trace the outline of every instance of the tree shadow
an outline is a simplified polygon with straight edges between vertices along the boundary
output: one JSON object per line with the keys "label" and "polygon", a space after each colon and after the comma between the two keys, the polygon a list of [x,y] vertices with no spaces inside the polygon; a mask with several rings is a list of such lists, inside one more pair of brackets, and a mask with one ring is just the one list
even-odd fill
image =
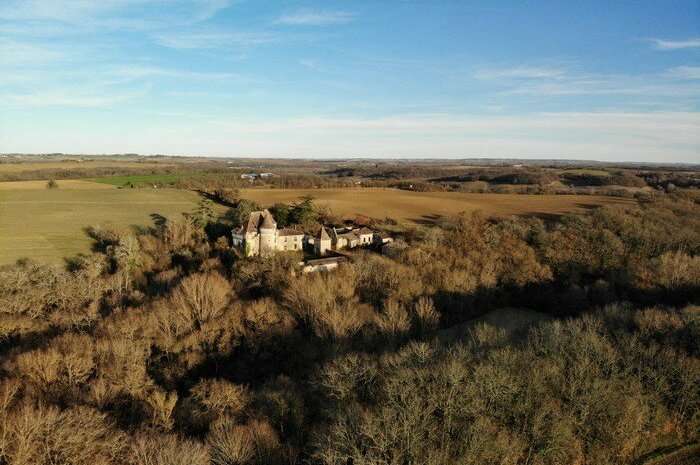
{"label": "tree shadow", "polygon": [[168,221],[167,217],[157,213],[150,213],[150,217],[153,222],[155,228],[157,229],[161,229],[165,227]]}
{"label": "tree shadow", "polygon": [[196,189],[196,192],[205,198],[217,204],[230,208],[234,208],[236,205],[234,202],[228,201],[215,194],[210,193],[200,189]]}
{"label": "tree shadow", "polygon": [[520,215],[519,216],[526,218],[537,218],[542,220],[548,223],[553,223],[559,220],[563,215],[563,213],[539,212],[532,212]]}
{"label": "tree shadow", "polygon": [[106,253],[109,246],[113,246],[118,244],[118,238],[115,236],[110,238],[108,234],[103,234],[99,229],[93,226],[87,226],[82,229],[86,236],[87,236],[93,241],[91,247],[92,252]]}
{"label": "tree shadow", "polygon": [[66,266],[66,269],[71,272],[76,272],[82,268],[82,264],[85,259],[90,259],[91,255],[80,253],[75,256],[71,257],[64,257],[63,260]]}
{"label": "tree shadow", "polygon": [[417,224],[430,226],[435,224],[443,215],[435,214],[426,214],[421,216],[418,218],[408,218],[407,221]]}

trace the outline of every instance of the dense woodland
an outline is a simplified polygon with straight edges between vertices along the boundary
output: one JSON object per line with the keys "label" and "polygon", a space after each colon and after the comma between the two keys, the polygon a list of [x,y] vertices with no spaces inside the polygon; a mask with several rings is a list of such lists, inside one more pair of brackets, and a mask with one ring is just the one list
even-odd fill
{"label": "dense woodland", "polygon": [[[442,218],[434,226],[413,228],[382,224],[409,247],[392,259],[370,250],[353,254],[352,262],[331,273],[299,274],[295,252],[245,260],[230,244],[229,231],[252,206],[232,193],[230,212],[217,219],[205,203],[187,216],[159,220],[152,228],[135,232],[93,227],[94,251],[59,268],[26,260],[0,270],[0,464],[132,464],[136,465],[263,464],[627,464],[657,450],[698,441],[700,425],[700,205],[682,192],[651,196],[629,206],[608,206],[544,221],[531,216],[494,221],[479,214]],[[490,311],[508,306],[525,307],[547,316],[540,324],[509,331],[485,324],[463,324]],[[321,219],[310,198],[295,204],[273,206],[288,222],[310,227]],[[437,337],[447,328],[458,329],[459,337]]]}

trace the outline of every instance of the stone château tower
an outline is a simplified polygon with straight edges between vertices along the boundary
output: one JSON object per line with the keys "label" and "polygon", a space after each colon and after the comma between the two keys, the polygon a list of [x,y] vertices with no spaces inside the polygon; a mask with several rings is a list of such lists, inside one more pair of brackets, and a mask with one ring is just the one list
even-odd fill
{"label": "stone ch\u00e2teau tower", "polygon": [[277,225],[272,216],[266,209],[263,220],[259,227],[260,237],[260,254],[264,256],[272,254],[276,250],[277,230]]}

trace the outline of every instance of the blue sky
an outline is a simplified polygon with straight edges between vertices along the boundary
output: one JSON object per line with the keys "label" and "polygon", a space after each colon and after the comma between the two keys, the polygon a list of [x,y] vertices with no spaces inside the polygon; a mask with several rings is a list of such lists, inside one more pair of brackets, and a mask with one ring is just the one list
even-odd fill
{"label": "blue sky", "polygon": [[0,152],[124,153],[232,156],[454,158],[498,157],[700,162],[700,2],[688,1],[392,1],[72,0],[0,0]]}

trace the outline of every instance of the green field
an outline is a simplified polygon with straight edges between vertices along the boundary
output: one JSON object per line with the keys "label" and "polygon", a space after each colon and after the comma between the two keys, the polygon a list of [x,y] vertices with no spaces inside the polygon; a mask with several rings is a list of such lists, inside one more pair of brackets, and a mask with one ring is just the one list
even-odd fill
{"label": "green field", "polygon": [[45,182],[0,183],[0,265],[11,263],[22,257],[29,257],[37,260],[61,263],[63,259],[90,251],[91,241],[84,231],[84,227],[110,224],[119,228],[129,228],[135,226],[152,226],[154,215],[173,216],[191,210],[200,199],[199,195],[191,191],[171,189],[119,189],[107,185],[78,181],[59,181],[59,188],[54,190],[42,188]]}
{"label": "green field", "polygon": [[86,179],[89,181],[122,187],[130,183],[134,185],[145,184],[154,184],[159,183],[167,185],[172,183],[186,176],[182,174],[154,174],[150,175],[138,175],[116,176],[106,176]]}

